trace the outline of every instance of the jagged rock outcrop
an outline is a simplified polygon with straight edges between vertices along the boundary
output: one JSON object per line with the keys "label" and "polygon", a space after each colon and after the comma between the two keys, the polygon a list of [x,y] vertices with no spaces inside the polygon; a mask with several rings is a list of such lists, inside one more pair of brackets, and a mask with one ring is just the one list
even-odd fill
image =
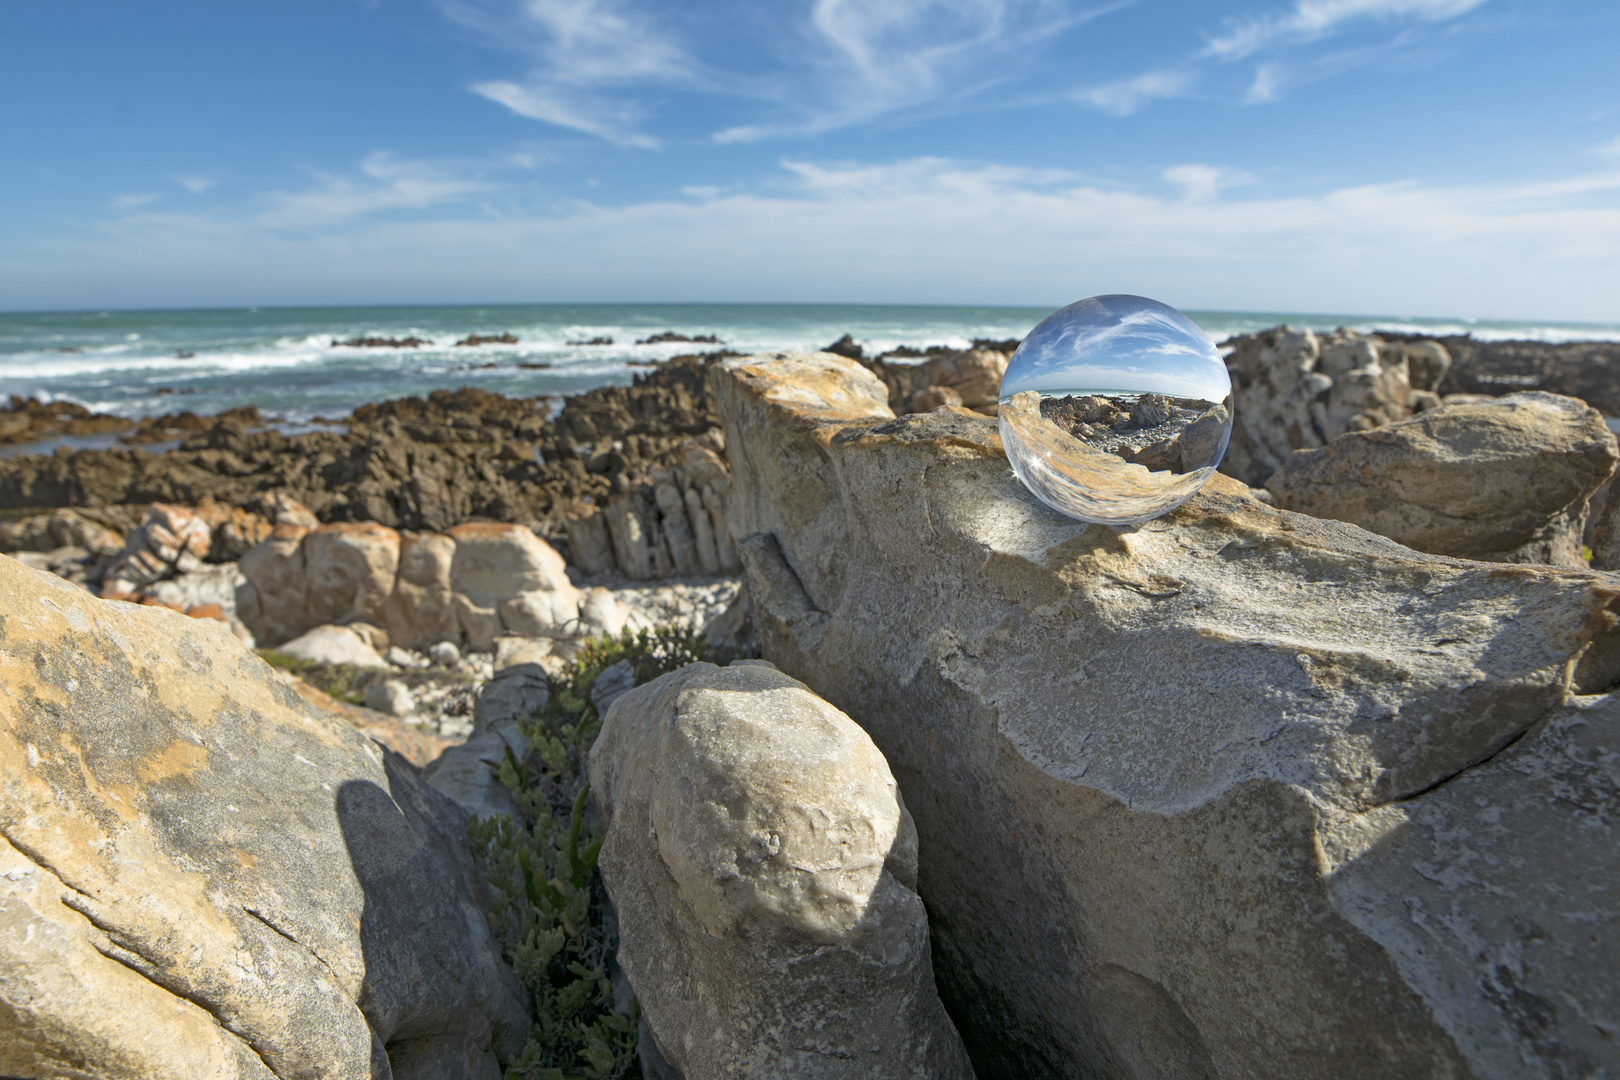
{"label": "jagged rock outcrop", "polygon": [[1171,515],[1126,530],[1084,525],[1045,509],[1011,477],[992,421],[950,409],[891,419],[884,389],[855,363],[827,355],[754,357],[723,362],[713,376],[734,470],[730,520],[747,565],[750,603],[765,655],[864,726],[891,766],[920,833],[919,892],[928,905],[939,986],[982,1076],[1557,1078],[1620,1072],[1610,1006],[1620,993],[1620,864],[1613,697],[1596,697],[1620,683],[1619,588],[1610,576],[1573,569],[1464,562],[1417,553],[1351,526],[1271,509],[1220,477]]}
{"label": "jagged rock outcrop", "polygon": [[663,1055],[689,1080],[754,1077],[859,1078],[968,1078],[973,1073],[933,987],[926,914],[915,891],[916,835],[884,760],[860,727],[792,679],[755,660],[725,668],[697,663],[620,694],[610,707],[590,758],[591,789],[610,820],[600,862],[620,925],[619,958]]}
{"label": "jagged rock outcrop", "polygon": [[568,509],[581,499],[611,494],[617,476],[636,483],[654,466],[672,464],[681,445],[715,426],[704,373],[713,357],[689,356],[673,358],[626,387],[605,387],[568,398],[554,422],[545,399],[513,399],[470,388],[361,406],[339,426],[290,436],[266,427],[251,407],[206,419],[187,414],[155,420],[131,439],[182,439],[173,451],[154,454],[136,447],[0,458],[0,508],[118,507],[156,502],[194,506],[209,498],[230,507],[248,507],[263,496],[282,492],[306,504],[323,522],[372,521],[394,528],[436,532],[475,517],[530,525],[556,538]]}
{"label": "jagged rock outcrop", "polygon": [[1283,326],[1227,340],[1227,364],[1233,385],[1235,426],[1220,470],[1252,486],[1261,486],[1294,450],[1321,447],[1347,431],[1363,431],[1407,417],[1422,408],[1440,404],[1434,390],[1450,363],[1443,348],[1432,342],[1393,343],[1342,329],[1327,335]]}
{"label": "jagged rock outcrop", "polygon": [[397,757],[385,752],[343,720],[308,706],[218,623],[92,597],[71,585],[0,557],[0,984],[0,1074],[16,1077],[310,1078],[500,1076],[493,1050],[511,1053],[523,1045],[526,1009],[514,977],[488,933],[481,880],[466,844],[465,817]]}
{"label": "jagged rock outcrop", "polygon": [[1471,559],[1586,567],[1581,549],[1590,496],[1613,474],[1617,443],[1600,413],[1573,398],[1531,391],[1481,403],[1446,405],[1369,431],[1345,433],[1322,448],[1293,454],[1266,483],[1278,508],[1352,523],[1421,551]]}
{"label": "jagged rock outcrop", "polygon": [[[1445,378],[1435,389],[1442,394],[1465,393],[1497,395],[1536,390],[1579,398],[1610,417],[1620,416],[1620,382],[1614,374],[1620,367],[1620,341],[1594,341],[1555,343],[1532,341],[1482,341],[1466,335],[1438,337],[1437,343],[1446,350],[1451,361]],[[1387,333],[1379,335],[1387,341],[1411,344],[1412,338]]]}

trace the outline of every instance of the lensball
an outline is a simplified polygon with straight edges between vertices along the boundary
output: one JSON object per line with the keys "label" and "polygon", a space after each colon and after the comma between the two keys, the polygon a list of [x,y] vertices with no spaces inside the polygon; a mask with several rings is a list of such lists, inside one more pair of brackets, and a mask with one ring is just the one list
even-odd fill
{"label": "lensball", "polygon": [[1034,328],[1011,357],[999,391],[999,421],[1006,454],[1021,482],[1045,504],[1077,520],[1120,526],[1141,523],[1168,513],[1192,496],[1216,470],[1229,442],[1233,419],[1230,376],[1212,340],[1185,315],[1160,302],[1134,295],[1105,295],[1083,300],[1057,311]]}

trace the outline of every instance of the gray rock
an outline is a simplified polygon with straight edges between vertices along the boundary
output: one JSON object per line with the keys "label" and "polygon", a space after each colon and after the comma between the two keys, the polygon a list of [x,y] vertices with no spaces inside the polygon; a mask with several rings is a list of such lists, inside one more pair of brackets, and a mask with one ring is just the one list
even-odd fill
{"label": "gray rock", "polygon": [[1175,513],[1132,528],[1087,527],[1046,510],[1009,475],[994,423],[944,411],[890,420],[861,372],[785,356],[720,361],[711,377],[734,468],[730,524],[747,560],[750,605],[766,656],[862,724],[887,758],[919,828],[919,893],[928,904],[939,986],[981,1075],[1276,1078],[1475,1077],[1484,1080],[1620,1074],[1620,1042],[1611,1038],[1620,906],[1612,832],[1620,811],[1603,751],[1613,698],[1566,710],[1568,692],[1603,692],[1620,683],[1620,644],[1609,577],[1576,569],[1485,564],[1421,554],[1350,526],[1270,509],[1218,476]]}
{"label": "gray rock", "polygon": [[619,958],[660,1048],[688,1080],[725,1077],[940,1078],[972,1076],[964,1051],[933,989],[926,914],[914,890],[916,836],[883,758],[858,726],[796,682],[767,667],[694,664],[619,696],[589,757],[592,789],[610,821],[600,863],[620,924]]}
{"label": "gray rock", "polygon": [[592,686],[590,700],[598,715],[604,717],[615,700],[633,687],[635,682],[634,668],[629,660],[621,660],[600,671]]}
{"label": "gray rock", "polygon": [[452,667],[460,661],[461,657],[460,649],[455,643],[448,641],[439,641],[428,648],[427,653],[434,663],[444,667]]}
{"label": "gray rock", "polygon": [[1447,405],[1370,431],[1343,434],[1323,448],[1294,454],[1266,484],[1279,508],[1352,523],[1421,551],[1493,562],[1525,562],[1584,567],[1581,547],[1589,497],[1611,475],[1616,463],[1616,440],[1599,413],[1578,400],[1540,392],[1511,394],[1484,404]]}
{"label": "gray rock", "polygon": [[455,1074],[496,1080],[497,1055],[521,1049],[527,1024],[524,996],[486,928],[484,887],[467,847],[464,815],[421,782],[411,765],[378,747],[349,723],[308,706],[217,622],[99,599],[0,557],[0,655],[6,693],[0,716],[0,1074],[22,1077],[319,1079],[443,1076],[418,1064],[456,1061]]}
{"label": "gray rock", "polygon": [[393,716],[400,717],[409,715],[415,708],[415,702],[410,688],[400,680],[389,679],[373,685],[367,691],[365,697],[365,707]]}
{"label": "gray rock", "polygon": [[475,706],[474,716],[476,725],[481,728],[489,728],[514,723],[519,719],[524,719],[544,708],[548,699],[548,683],[543,669],[537,664],[524,663],[506,667],[481,688]]}
{"label": "gray rock", "polygon": [[516,821],[523,821],[523,815],[515,797],[499,780],[495,772],[509,751],[521,760],[529,745],[518,733],[514,723],[509,722],[498,727],[477,731],[466,742],[449,748],[423,769],[423,779],[440,793],[461,806],[467,813],[486,818],[504,814]]}

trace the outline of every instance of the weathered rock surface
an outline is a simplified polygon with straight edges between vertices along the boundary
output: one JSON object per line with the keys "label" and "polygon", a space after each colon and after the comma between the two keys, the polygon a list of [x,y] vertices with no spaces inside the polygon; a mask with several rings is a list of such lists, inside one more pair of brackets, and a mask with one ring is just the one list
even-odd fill
{"label": "weathered rock surface", "polygon": [[[1438,403],[1432,381],[1443,375],[1450,360],[1434,342],[1386,343],[1377,337],[1340,330],[1327,335],[1281,326],[1258,333],[1230,338],[1227,365],[1233,384],[1235,417],[1231,440],[1220,470],[1253,486],[1261,486],[1294,450],[1321,447],[1347,431],[1363,431],[1411,416],[1422,407]],[[1413,382],[1412,362],[1418,364],[1418,382]]]}
{"label": "weathered rock surface", "polygon": [[939,986],[982,1075],[1170,1077],[1560,1077],[1620,1074],[1613,979],[1620,968],[1620,869],[1613,840],[1620,814],[1606,734],[1613,698],[1565,704],[1571,692],[1606,693],[1620,678],[1613,579],[1577,569],[1480,564],[1421,554],[1350,526],[1275,510],[1212,483],[1172,515],[1126,530],[1081,525],[1045,509],[1011,478],[991,421],[947,410],[889,420],[885,392],[848,361],[820,356],[728,360],[713,376],[734,470],[731,528],[744,547],[750,604],[766,656],[862,724],[889,762],[920,833],[919,892],[928,904]]}
{"label": "weathered rock surface", "polygon": [[796,682],[766,665],[747,663],[727,668],[697,663],[621,695],[610,709],[590,758],[592,789],[610,820],[600,864],[620,922],[619,958],[663,1053],[690,1080],[724,1077],[970,1077],[966,1056],[933,988],[926,914],[915,891],[916,835],[883,758],[858,726]]}
{"label": "weathered rock surface", "polygon": [[1614,472],[1617,443],[1600,413],[1574,398],[1532,392],[1508,395],[1485,404],[1446,405],[1376,429],[1343,434],[1322,448],[1292,454],[1266,484],[1279,508],[1355,524],[1421,551],[1469,559],[1585,567],[1581,549],[1590,495]]}
{"label": "weathered rock surface", "polygon": [[97,598],[0,557],[0,1024],[0,1074],[18,1077],[308,1078],[499,1076],[492,1045],[510,1052],[522,1044],[526,1010],[517,986],[487,931],[479,878],[466,847],[464,818],[398,758],[387,754],[344,721],[307,706],[219,624]]}

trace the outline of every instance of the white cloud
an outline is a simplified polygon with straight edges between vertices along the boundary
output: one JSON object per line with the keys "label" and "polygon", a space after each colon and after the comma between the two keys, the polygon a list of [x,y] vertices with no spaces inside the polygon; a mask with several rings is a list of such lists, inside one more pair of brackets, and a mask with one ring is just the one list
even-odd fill
{"label": "white cloud", "polygon": [[194,194],[202,194],[219,183],[216,177],[204,175],[179,175],[172,178],[178,185]]}
{"label": "white cloud", "polygon": [[1605,143],[1593,148],[1593,152],[1599,156],[1610,157],[1620,157],[1620,136],[1616,136],[1615,138]]}
{"label": "white cloud", "polygon": [[489,80],[472,85],[471,90],[508,108],[517,115],[594,135],[624,146],[651,148],[658,143],[636,129],[646,113],[629,90],[636,87],[687,83],[693,80],[698,66],[652,18],[611,0],[524,0],[520,3],[481,3],[474,0],[443,0],[441,7],[455,20],[479,33],[493,45],[522,52],[533,65],[529,76],[521,80]]}
{"label": "white cloud", "polygon": [[134,194],[118,194],[108,204],[111,209],[118,210],[125,210],[137,208],[155,201],[159,196],[153,193],[138,193]]}
{"label": "white cloud", "polygon": [[1361,19],[1414,19],[1434,22],[1457,17],[1481,5],[1485,0],[1296,0],[1292,10],[1286,14],[1248,20],[1230,25],[1225,34],[1207,39],[1206,53],[1223,61],[1240,60],[1276,43],[1293,44],[1317,41],[1338,31],[1347,23]]}
{"label": "white cloud", "polygon": [[[1191,309],[1330,311],[1613,320],[1613,296],[1620,292],[1620,170],[1515,185],[1391,183],[1286,197],[1163,198],[1144,190],[1099,187],[1056,173],[923,159],[880,165],[789,164],[782,195],[747,192],[611,206],[580,204],[548,216],[492,216],[456,211],[405,221],[354,217],[347,226],[292,232],[271,216],[136,215],[107,222],[96,236],[13,249],[0,262],[0,292],[16,305],[320,302],[387,302],[426,295],[442,300],[693,300],[1056,304],[1103,292],[1135,292]],[[431,202],[436,189],[405,198],[395,179],[373,179],[374,190],[320,190],[298,203],[306,220],[363,213],[362,208]],[[1176,170],[1188,195],[1210,190],[1208,173]]]}
{"label": "white cloud", "polygon": [[301,229],[331,227],[374,212],[402,209],[424,209],[445,203],[462,201],[468,196],[490,190],[492,184],[455,177],[428,163],[395,160],[391,155],[379,152],[369,155],[361,164],[362,180],[320,175],[320,186],[300,192],[275,192],[266,197],[263,208],[254,216],[255,223],[263,227]]}
{"label": "white cloud", "polygon": [[616,106],[600,98],[569,101],[580,96],[556,86],[522,86],[509,82],[486,82],[471,87],[475,92],[506,107],[518,115],[597,136],[619,145],[647,149],[657,148],[657,139],[634,132],[638,111],[629,106]]}
{"label": "white cloud", "polygon": [[1185,201],[1204,202],[1215,198],[1221,189],[1252,182],[1253,178],[1245,173],[1220,167],[1201,164],[1184,164],[1165,169],[1163,175],[1166,180],[1182,188]]}
{"label": "white cloud", "polygon": [[1074,95],[1075,99],[1105,112],[1123,116],[1137,111],[1153,100],[1180,96],[1188,90],[1194,80],[1192,72],[1163,70],[1147,72],[1129,79],[1108,83],[1078,91]]}

